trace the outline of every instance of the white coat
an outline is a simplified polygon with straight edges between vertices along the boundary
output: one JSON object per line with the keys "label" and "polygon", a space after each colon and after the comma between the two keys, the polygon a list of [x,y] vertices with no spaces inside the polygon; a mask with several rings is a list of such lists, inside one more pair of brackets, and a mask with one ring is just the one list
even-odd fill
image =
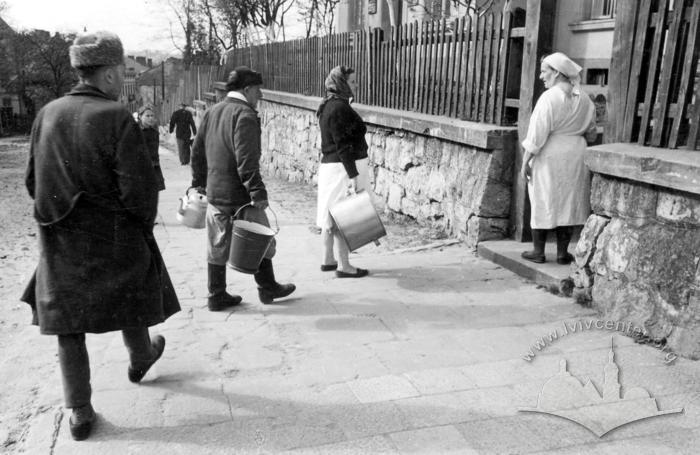
{"label": "white coat", "polygon": [[591,128],[595,127],[595,106],[587,95],[575,86],[571,95],[567,95],[562,87],[555,85],[543,93],[538,100],[532,114],[527,134],[522,146],[533,155],[531,163],[532,172],[528,187],[531,209],[531,229],[550,229],[560,226],[583,225],[590,214],[590,174],[583,161],[587,145],[583,135]]}

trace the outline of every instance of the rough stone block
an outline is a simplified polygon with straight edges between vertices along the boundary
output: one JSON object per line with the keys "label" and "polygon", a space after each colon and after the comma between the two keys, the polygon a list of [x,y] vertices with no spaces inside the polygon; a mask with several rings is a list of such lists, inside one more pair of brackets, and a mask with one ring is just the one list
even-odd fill
{"label": "rough stone block", "polygon": [[430,200],[439,202],[442,201],[445,195],[446,184],[444,175],[437,170],[433,170],[430,175],[428,179],[427,186],[426,195]]}
{"label": "rough stone block", "polygon": [[653,218],[656,214],[656,209],[658,193],[651,185],[605,176],[594,173],[591,186],[591,208],[594,213],[611,217],[616,215],[627,218]]}
{"label": "rough stone block", "polygon": [[656,210],[656,215],[660,220],[682,225],[700,226],[700,195],[696,195],[688,193],[675,192],[660,190]]}
{"label": "rough stone block", "polygon": [[475,248],[478,243],[486,240],[501,239],[507,237],[509,233],[510,224],[508,219],[496,218],[489,218],[473,215],[468,219],[466,236],[464,240],[466,244],[469,248]]}
{"label": "rough stone block", "polygon": [[393,182],[389,187],[389,191],[388,195],[387,204],[390,209],[396,211],[401,211],[402,207],[402,200],[405,194],[404,189],[399,185]]}
{"label": "rough stone block", "polygon": [[687,357],[696,360],[700,359],[700,325],[696,325],[688,328],[684,327],[676,327],[669,337],[667,339],[667,344],[671,349],[674,352],[684,357]]}
{"label": "rough stone block", "polygon": [[590,263],[591,270],[598,275],[604,276],[609,274],[625,272],[631,258],[639,248],[639,231],[628,229],[626,224],[621,218],[614,218],[603,231],[598,238],[597,248]]}
{"label": "rough stone block", "polygon": [[419,194],[424,193],[429,177],[431,168],[428,166],[422,165],[420,166],[410,168],[405,174],[404,185],[407,194]]}
{"label": "rough stone block", "polygon": [[588,265],[588,263],[596,250],[596,243],[601,233],[611,220],[607,217],[593,214],[588,218],[580,235],[579,240],[574,249],[574,256],[578,267],[584,267]]}
{"label": "rough stone block", "polygon": [[508,217],[510,213],[511,193],[511,186],[491,179],[486,179],[480,203],[476,211],[477,214],[482,217],[498,217],[503,218]]}
{"label": "rough stone block", "polygon": [[401,199],[400,212],[413,217],[417,219],[420,215],[420,204],[413,199],[408,197]]}

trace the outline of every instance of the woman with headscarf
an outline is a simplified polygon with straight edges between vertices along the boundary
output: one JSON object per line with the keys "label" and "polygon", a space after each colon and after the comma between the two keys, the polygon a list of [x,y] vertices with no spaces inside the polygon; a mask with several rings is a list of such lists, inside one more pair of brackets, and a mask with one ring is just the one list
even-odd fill
{"label": "woman with headscarf", "polygon": [[[350,264],[348,247],[335,228],[328,209],[349,194],[362,190],[369,190],[368,159],[368,146],[365,139],[366,127],[360,116],[351,108],[350,103],[353,96],[354,70],[343,66],[337,66],[331,70],[325,81],[326,95],[317,112],[321,134],[322,159],[319,167],[318,188],[317,225],[321,228],[323,245],[323,261],[321,267],[322,271],[335,271],[337,278],[357,278],[369,275],[367,270],[355,267]],[[334,258],[333,243],[337,243],[338,261]]]}
{"label": "woman with headscarf", "polygon": [[525,151],[521,172],[522,178],[527,179],[529,197],[531,205],[531,223],[534,251],[522,252],[522,257],[532,262],[545,263],[545,245],[548,231],[555,229],[557,241],[557,264],[569,264],[574,257],[567,252],[574,226],[584,224],[590,213],[590,181],[589,172],[583,161],[588,141],[592,142],[595,138],[595,105],[581,89],[579,83],[580,67],[563,53],[557,52],[542,59],[540,77],[547,90],[540,96],[532,113],[527,134],[522,144]]}
{"label": "woman with headscarf", "polygon": [[145,140],[151,160],[152,161],[158,184],[157,188],[160,191],[165,189],[164,178],[160,166],[158,150],[159,150],[159,141],[158,122],[153,108],[150,104],[146,104],[139,109],[138,114],[138,122]]}

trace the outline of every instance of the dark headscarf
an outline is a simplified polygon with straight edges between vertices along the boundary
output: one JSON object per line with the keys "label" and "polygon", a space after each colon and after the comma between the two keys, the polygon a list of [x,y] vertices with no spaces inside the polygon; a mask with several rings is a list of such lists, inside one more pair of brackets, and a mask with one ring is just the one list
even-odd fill
{"label": "dark headscarf", "polygon": [[354,95],[347,81],[349,75],[354,73],[354,69],[343,66],[337,66],[332,69],[325,80],[326,96],[320,105],[316,113],[319,118],[325,105],[330,99],[335,98],[341,99],[348,102]]}

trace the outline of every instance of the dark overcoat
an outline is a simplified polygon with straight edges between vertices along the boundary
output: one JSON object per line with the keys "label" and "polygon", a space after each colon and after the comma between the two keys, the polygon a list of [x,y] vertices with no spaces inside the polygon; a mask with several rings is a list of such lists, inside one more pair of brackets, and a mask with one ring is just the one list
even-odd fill
{"label": "dark overcoat", "polygon": [[26,176],[27,189],[34,200],[34,213],[39,226],[40,259],[35,274],[21,299],[31,305],[35,322],[43,334],[94,333],[155,325],[180,310],[179,303],[153,235],[153,224],[157,211],[157,182],[139,126],[125,108],[94,87],[79,85],[69,94],[46,105],[38,114],[32,129],[30,156]]}

